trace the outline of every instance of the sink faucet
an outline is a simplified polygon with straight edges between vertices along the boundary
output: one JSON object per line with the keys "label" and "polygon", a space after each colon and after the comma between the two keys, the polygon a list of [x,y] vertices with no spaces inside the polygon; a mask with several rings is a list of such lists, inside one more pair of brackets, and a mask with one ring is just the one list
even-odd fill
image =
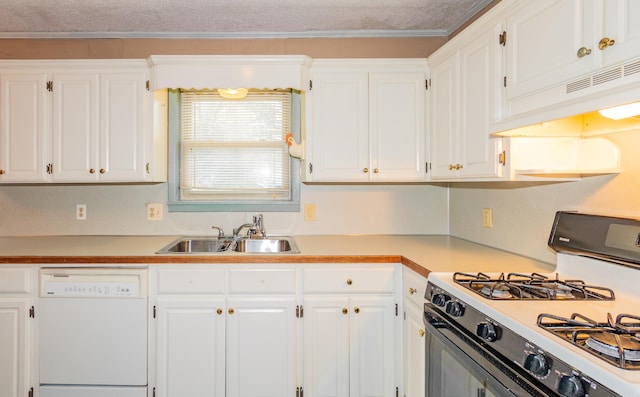
{"label": "sink faucet", "polygon": [[253,216],[253,223],[246,223],[233,230],[234,237],[238,237],[241,230],[247,227],[246,237],[250,238],[261,237],[266,237],[266,232],[264,227],[263,216],[262,214],[257,214]]}
{"label": "sink faucet", "polygon": [[212,229],[217,230],[218,234],[218,238],[220,238],[224,237],[224,232],[222,228],[217,226],[212,226]]}

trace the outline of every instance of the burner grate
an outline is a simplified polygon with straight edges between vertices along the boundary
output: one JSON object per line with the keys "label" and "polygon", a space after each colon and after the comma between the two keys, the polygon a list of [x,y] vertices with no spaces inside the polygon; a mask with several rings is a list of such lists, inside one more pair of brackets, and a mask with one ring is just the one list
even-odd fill
{"label": "burner grate", "polygon": [[578,313],[573,314],[568,318],[543,313],[538,316],[537,322],[540,327],[605,361],[622,369],[635,370],[640,370],[640,338],[638,334],[640,330],[640,316],[625,314],[618,315],[614,321],[611,314],[607,314],[607,322],[597,322]]}
{"label": "burner grate", "polygon": [[616,300],[613,290],[604,287],[589,285],[580,280],[559,280],[557,273],[555,279],[537,273],[527,274],[514,273],[502,274],[493,278],[483,273],[472,274],[460,272],[456,272],[453,276],[454,282],[488,299],[505,300]]}

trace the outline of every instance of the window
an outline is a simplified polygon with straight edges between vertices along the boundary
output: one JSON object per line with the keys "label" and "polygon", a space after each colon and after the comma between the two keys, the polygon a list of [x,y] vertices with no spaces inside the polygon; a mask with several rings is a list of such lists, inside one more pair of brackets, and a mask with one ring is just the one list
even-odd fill
{"label": "window", "polygon": [[250,91],[243,99],[225,99],[215,91],[182,91],[170,93],[170,161],[171,165],[169,209],[173,211],[299,211],[299,163],[289,156],[285,135],[295,129],[299,133],[300,97],[289,90],[272,90]]}

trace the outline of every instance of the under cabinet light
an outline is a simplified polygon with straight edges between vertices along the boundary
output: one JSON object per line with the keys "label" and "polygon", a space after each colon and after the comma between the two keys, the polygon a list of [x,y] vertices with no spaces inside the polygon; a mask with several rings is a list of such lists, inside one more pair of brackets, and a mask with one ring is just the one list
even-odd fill
{"label": "under cabinet light", "polygon": [[242,99],[246,97],[248,93],[248,89],[244,88],[238,88],[234,89],[232,88],[228,88],[226,89],[218,89],[218,94],[222,97],[226,99]]}
{"label": "under cabinet light", "polygon": [[599,109],[599,113],[603,116],[614,120],[618,120],[631,117],[640,115],[640,102],[631,103],[623,105],[600,110]]}

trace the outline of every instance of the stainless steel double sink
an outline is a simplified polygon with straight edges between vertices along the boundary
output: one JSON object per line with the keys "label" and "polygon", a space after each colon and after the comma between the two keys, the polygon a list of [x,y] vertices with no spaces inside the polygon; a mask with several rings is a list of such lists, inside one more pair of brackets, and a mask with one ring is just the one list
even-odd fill
{"label": "stainless steel double sink", "polygon": [[212,254],[233,253],[276,254],[295,254],[300,253],[293,237],[257,237],[253,238],[211,237],[182,237],[175,240],[155,253],[159,254]]}

